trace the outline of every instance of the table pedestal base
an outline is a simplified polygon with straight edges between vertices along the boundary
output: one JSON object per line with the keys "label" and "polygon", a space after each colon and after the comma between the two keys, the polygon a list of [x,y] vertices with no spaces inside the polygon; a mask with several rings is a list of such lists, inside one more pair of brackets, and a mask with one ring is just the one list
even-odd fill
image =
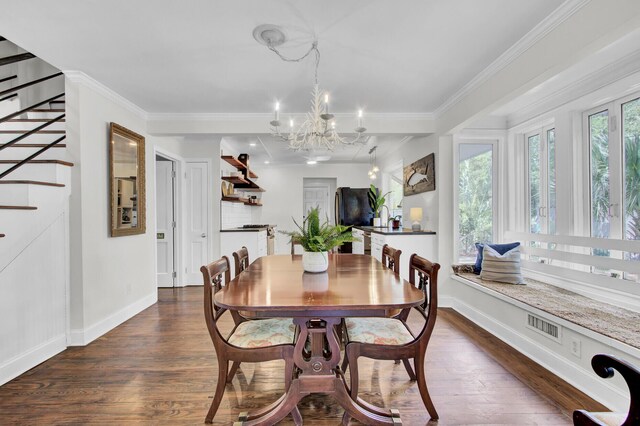
{"label": "table pedestal base", "polygon": [[[366,404],[358,404],[353,400],[348,392],[346,383],[339,366],[340,356],[340,348],[334,328],[341,323],[341,318],[328,317],[323,319],[313,318],[295,318],[294,322],[301,328],[294,354],[294,360],[297,370],[291,383],[285,394],[271,405],[250,415],[242,413],[236,425],[250,426],[257,425],[272,425],[281,420],[293,411],[295,424],[302,425],[302,420],[294,409],[304,396],[314,393],[323,393],[331,395],[346,411],[350,416],[365,424],[372,425],[394,425],[402,424],[397,410],[391,410],[387,413],[382,409]],[[348,422],[348,415],[343,418]]]}

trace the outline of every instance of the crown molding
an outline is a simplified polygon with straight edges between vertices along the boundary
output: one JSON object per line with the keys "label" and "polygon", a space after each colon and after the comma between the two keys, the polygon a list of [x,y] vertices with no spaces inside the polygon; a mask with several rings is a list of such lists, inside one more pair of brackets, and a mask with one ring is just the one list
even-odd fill
{"label": "crown molding", "polygon": [[[233,121],[262,120],[266,122],[273,119],[273,113],[148,113],[146,118],[151,121],[225,121]],[[428,112],[426,113],[369,113],[365,114],[364,119],[383,120],[435,120],[435,114]],[[334,113],[335,119],[354,119],[357,115],[354,113]],[[284,114],[288,118],[300,119],[306,117],[308,113],[293,113],[289,114]]]}
{"label": "crown molding", "polygon": [[458,103],[471,92],[483,84],[490,78],[515,60],[549,33],[590,2],[590,0],[567,0],[503,53],[487,67],[478,74],[438,107],[434,112],[435,118],[439,117]]}
{"label": "crown molding", "polygon": [[640,69],[640,49],[634,52],[624,56],[616,61],[612,62],[548,95],[544,96],[507,116],[507,129],[518,128],[523,125],[526,126],[529,121],[609,85],[630,76],[638,73]]}
{"label": "crown molding", "polygon": [[95,91],[115,103],[141,118],[147,120],[149,115],[146,111],[124,97],[88,75],[81,71],[73,70],[63,70],[64,75],[70,82],[83,85]]}

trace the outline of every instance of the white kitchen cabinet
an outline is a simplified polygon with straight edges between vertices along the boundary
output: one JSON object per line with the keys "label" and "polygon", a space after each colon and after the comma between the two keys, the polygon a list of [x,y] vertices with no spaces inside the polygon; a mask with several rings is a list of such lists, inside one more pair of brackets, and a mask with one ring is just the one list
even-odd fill
{"label": "white kitchen cabinet", "polygon": [[220,233],[221,247],[221,255],[229,258],[232,275],[235,269],[235,265],[232,253],[237,251],[244,246],[248,249],[250,263],[260,257],[267,255],[267,230],[257,230],[255,231],[224,231]]}
{"label": "white kitchen cabinet", "polygon": [[360,241],[354,241],[352,244],[352,253],[355,254],[365,254],[365,252],[364,231],[354,228],[352,230],[352,236],[358,240]]}
{"label": "white kitchen cabinet", "polygon": [[399,232],[391,234],[386,234],[371,232],[371,255],[381,262],[382,256],[382,247],[387,244],[394,248],[402,251],[400,259],[400,276],[406,280],[409,280],[409,258],[414,253],[433,262],[438,262],[437,251],[437,236],[434,234],[426,234],[414,233],[410,232]]}

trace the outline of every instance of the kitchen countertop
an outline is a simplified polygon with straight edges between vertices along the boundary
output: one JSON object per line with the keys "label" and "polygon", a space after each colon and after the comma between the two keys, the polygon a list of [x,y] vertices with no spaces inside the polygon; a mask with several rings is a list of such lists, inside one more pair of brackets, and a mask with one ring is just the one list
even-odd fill
{"label": "kitchen countertop", "polygon": [[405,228],[394,230],[388,227],[359,226],[354,226],[352,227],[363,231],[367,231],[384,235],[436,235],[435,231],[426,230],[418,231],[413,231],[409,228]]}
{"label": "kitchen countertop", "polygon": [[277,226],[275,225],[269,225],[264,227],[256,228],[241,228],[243,227],[224,229],[220,230],[220,232],[257,232],[267,230],[267,228],[274,228]]}

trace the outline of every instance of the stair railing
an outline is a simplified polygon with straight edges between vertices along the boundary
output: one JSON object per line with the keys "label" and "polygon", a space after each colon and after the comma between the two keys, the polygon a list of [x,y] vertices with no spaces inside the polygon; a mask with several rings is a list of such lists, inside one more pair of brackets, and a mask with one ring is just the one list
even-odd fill
{"label": "stair railing", "polygon": [[[64,74],[60,72],[31,81],[2,91],[0,91],[0,101],[11,99],[17,96],[17,91],[43,82],[55,78]],[[4,177],[56,145],[66,138],[65,134],[17,163],[0,174],[0,180]],[[10,141],[0,145],[0,151],[12,146],[20,141],[65,118],[65,114],[60,115],[45,122],[45,123],[34,128],[17,137]],[[0,118],[0,124],[8,121],[23,114],[27,113],[43,105],[48,104],[64,96],[64,92],[57,95]],[[26,53],[4,58],[0,58],[0,66],[36,57],[30,53]],[[15,74],[11,76],[0,79],[0,83],[18,78]]]}

